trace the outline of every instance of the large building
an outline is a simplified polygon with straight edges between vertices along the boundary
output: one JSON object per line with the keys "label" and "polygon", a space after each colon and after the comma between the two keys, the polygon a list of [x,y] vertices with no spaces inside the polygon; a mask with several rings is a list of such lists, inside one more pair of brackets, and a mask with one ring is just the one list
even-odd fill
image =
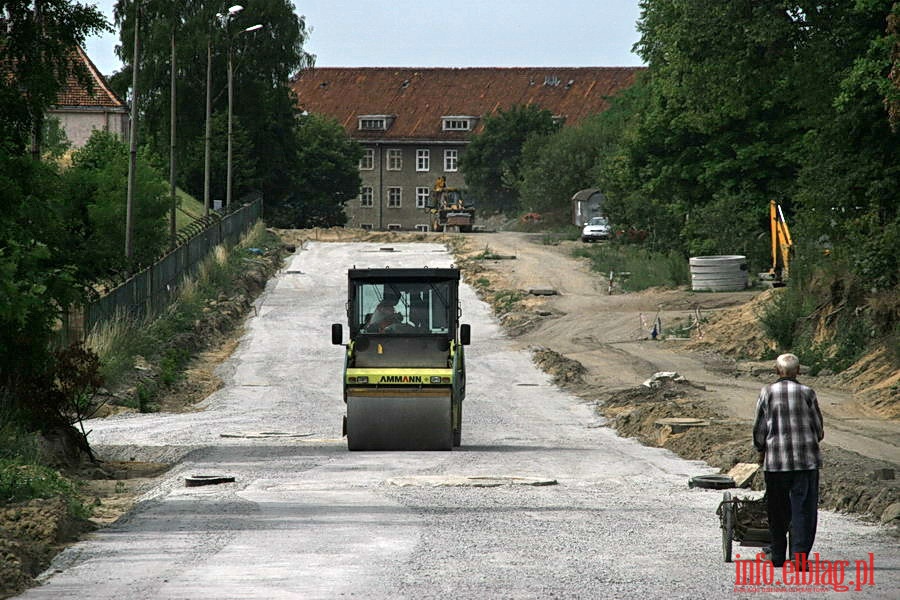
{"label": "large building", "polygon": [[549,68],[317,68],[302,72],[291,81],[300,109],[310,113],[328,115],[338,120],[350,136],[364,146],[364,155],[359,164],[362,186],[359,197],[346,205],[348,226],[379,230],[427,230],[426,200],[437,178],[444,176],[449,187],[462,187],[466,184],[458,164],[471,135],[481,130],[485,116],[517,106],[535,105],[550,112],[565,125],[570,125],[608,108],[608,98],[632,84],[641,67]]}

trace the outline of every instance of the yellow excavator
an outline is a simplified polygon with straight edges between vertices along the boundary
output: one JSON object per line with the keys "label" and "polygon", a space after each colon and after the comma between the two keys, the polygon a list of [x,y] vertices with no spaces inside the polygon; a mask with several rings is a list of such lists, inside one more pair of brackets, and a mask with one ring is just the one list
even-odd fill
{"label": "yellow excavator", "polygon": [[772,265],[768,271],[758,275],[760,280],[768,282],[774,287],[783,287],[789,275],[789,264],[793,254],[793,244],[790,232],[780,205],[772,199],[769,204],[769,213]]}
{"label": "yellow excavator", "polygon": [[442,176],[436,180],[427,208],[431,215],[430,230],[443,232],[454,231],[466,233],[473,230],[475,218],[475,208],[466,205],[465,191],[459,188],[451,188],[446,185],[446,178]]}

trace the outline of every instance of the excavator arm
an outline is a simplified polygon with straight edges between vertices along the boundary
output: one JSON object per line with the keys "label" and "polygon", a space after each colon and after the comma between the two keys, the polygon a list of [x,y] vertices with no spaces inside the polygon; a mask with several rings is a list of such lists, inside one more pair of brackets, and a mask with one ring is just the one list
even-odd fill
{"label": "excavator arm", "polygon": [[771,237],[771,246],[772,264],[769,274],[774,282],[782,284],[788,278],[790,260],[792,255],[793,244],[790,232],[780,205],[771,199],[769,214]]}

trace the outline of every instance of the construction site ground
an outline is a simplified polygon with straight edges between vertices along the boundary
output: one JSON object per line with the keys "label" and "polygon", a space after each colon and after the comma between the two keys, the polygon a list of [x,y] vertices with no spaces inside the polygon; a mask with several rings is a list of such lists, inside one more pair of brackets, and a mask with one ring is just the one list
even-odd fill
{"label": "construction site ground", "polygon": [[[301,246],[308,241],[363,241],[383,245],[417,241],[448,244],[465,273],[466,282],[481,290],[479,294],[491,304],[513,347],[530,352],[534,361],[560,386],[594,408],[620,435],[637,438],[646,445],[664,447],[685,458],[704,461],[720,470],[756,459],[750,441],[750,424],[758,388],[773,377],[768,362],[737,360],[716,350],[733,350],[747,340],[759,341],[752,306],[764,292],[696,293],[686,290],[650,290],[638,293],[609,292],[608,281],[570,253],[580,241],[546,245],[542,235],[506,232],[453,235],[350,232],[342,229],[279,232],[285,243]],[[900,422],[897,417],[896,374],[879,365],[855,378],[879,393],[861,394],[859,385],[836,376],[801,379],[817,388],[826,424],[826,465],[822,473],[822,507],[849,512],[873,521],[881,521],[896,535],[900,512],[898,480],[872,479],[874,471],[900,467]],[[28,506],[0,512],[0,528],[13,533],[3,549],[7,553],[0,598],[27,585],[38,566],[91,525],[66,523],[64,508],[51,501],[34,501]],[[84,489],[95,505],[94,526],[139,519],[130,508],[161,482],[164,470],[183,459],[185,447],[172,445],[147,454],[147,448],[121,448],[118,456],[108,458]],[[201,402],[222,385],[218,373],[246,334],[236,319],[232,333],[219,338],[191,364],[186,378],[159,401],[165,413],[190,413],[205,408]],[[689,323],[699,312],[703,339],[649,339],[649,328],[658,316],[667,332]],[[659,371],[675,371],[686,379],[649,389],[640,384]],[[707,424],[682,431],[658,424],[659,418],[697,418]],[[531,295],[528,290],[553,291],[554,295]],[[513,389],[512,393],[530,393],[528,387]],[[636,474],[632,477],[652,478],[654,473]],[[515,292],[519,302],[509,302],[510,292]],[[735,324],[723,330],[723,320]]]}
{"label": "construction site ground", "polygon": [[[756,316],[760,299],[771,292],[761,289],[733,292],[694,292],[688,289],[653,289],[627,294],[589,267],[588,261],[571,255],[579,240],[548,244],[543,234],[501,232],[469,235],[457,254],[471,279],[488,279],[487,299],[501,290],[518,291],[525,297],[517,306],[498,315],[520,347],[532,349],[543,369],[558,376],[558,382],[586,400],[594,402],[620,434],[641,439],[644,443],[666,447],[686,458],[703,460],[727,472],[736,462],[755,462],[756,455],[751,442],[751,427],[760,386],[774,380],[774,362],[734,358],[741,350],[758,351],[763,336]],[[816,389],[826,425],[825,466],[821,476],[822,506],[900,523],[900,480],[872,479],[876,469],[900,469],[900,386],[897,371],[878,363],[852,378],[830,375],[826,377],[801,376],[802,381]],[[656,421],[668,418],[697,418],[710,424],[676,433]],[[666,383],[654,391],[641,384],[657,372],[676,372],[687,381]],[[654,341],[650,332],[658,316],[663,333]],[[761,486],[761,475],[752,483]]]}

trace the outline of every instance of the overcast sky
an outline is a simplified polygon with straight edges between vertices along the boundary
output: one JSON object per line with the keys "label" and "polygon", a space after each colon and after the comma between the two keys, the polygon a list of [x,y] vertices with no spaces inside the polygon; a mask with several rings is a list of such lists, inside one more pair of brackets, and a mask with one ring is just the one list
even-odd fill
{"label": "overcast sky", "polygon": [[[297,13],[305,16],[312,33],[305,49],[317,56],[317,66],[419,66],[423,67],[516,66],[639,66],[643,61],[630,50],[639,37],[634,26],[639,15],[638,0],[301,0],[295,3]],[[87,52],[103,74],[108,75],[122,67],[114,52],[119,33],[88,39]],[[111,22],[114,0],[100,0],[97,4]],[[246,6],[254,0],[235,0]]]}

